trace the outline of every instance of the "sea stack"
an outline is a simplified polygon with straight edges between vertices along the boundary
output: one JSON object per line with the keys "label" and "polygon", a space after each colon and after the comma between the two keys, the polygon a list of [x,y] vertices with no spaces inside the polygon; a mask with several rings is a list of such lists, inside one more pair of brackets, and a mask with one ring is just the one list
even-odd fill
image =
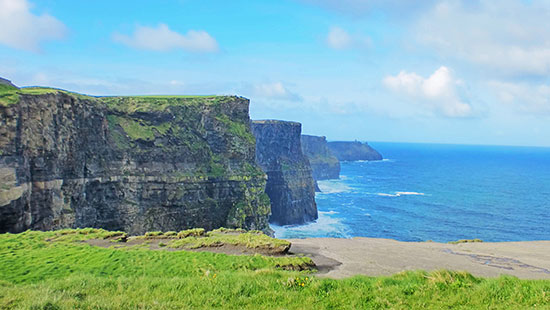
{"label": "sea stack", "polygon": [[292,224],[302,224],[317,219],[318,215],[315,200],[314,180],[309,162],[302,152],[301,143],[301,123],[273,120],[252,121],[252,130],[256,138],[256,159],[258,163],[267,174],[268,178],[265,191],[271,200],[271,213],[270,222],[281,225]]}

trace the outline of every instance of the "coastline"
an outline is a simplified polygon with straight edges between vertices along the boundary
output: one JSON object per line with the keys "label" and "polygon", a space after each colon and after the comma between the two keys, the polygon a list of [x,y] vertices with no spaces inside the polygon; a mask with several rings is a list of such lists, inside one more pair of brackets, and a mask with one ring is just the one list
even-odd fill
{"label": "coastline", "polygon": [[406,270],[424,270],[429,271],[445,269],[456,271],[465,271],[477,276],[492,278],[504,275],[509,275],[524,279],[550,279],[550,241],[489,242],[451,244],[447,243],[427,242],[403,242],[390,239],[356,237],[350,239],[328,238],[284,239],[293,243],[289,252],[308,255],[318,266],[320,276],[335,278],[345,278],[357,275],[378,276],[392,275]]}

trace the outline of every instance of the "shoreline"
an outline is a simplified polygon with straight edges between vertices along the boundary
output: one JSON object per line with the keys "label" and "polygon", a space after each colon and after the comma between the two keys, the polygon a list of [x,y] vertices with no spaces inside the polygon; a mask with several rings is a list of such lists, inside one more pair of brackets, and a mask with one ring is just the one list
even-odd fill
{"label": "shoreline", "polygon": [[357,275],[378,276],[386,276],[409,270],[424,270],[429,271],[445,269],[455,271],[466,271],[475,276],[492,278],[502,275],[509,275],[524,279],[550,279],[550,241],[479,242],[454,244],[433,242],[406,242],[389,239],[358,237],[348,239],[340,238],[325,238],[283,239],[292,242],[290,252],[296,254],[304,254],[310,257],[318,265],[319,275],[332,278],[345,278]]}

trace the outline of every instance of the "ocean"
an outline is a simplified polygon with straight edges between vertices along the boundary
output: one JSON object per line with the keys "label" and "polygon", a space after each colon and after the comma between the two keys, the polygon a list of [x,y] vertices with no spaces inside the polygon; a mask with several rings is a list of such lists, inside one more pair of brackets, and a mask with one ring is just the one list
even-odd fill
{"label": "ocean", "polygon": [[342,238],[361,237],[388,238],[403,241],[429,241],[443,242],[476,238],[491,242],[506,241],[550,240],[550,148],[396,143],[369,143],[387,159],[380,161],[341,162],[341,175],[339,180],[318,181],[322,192],[315,195],[320,217],[317,221],[305,225],[285,226],[272,226],[277,238],[336,237]]}

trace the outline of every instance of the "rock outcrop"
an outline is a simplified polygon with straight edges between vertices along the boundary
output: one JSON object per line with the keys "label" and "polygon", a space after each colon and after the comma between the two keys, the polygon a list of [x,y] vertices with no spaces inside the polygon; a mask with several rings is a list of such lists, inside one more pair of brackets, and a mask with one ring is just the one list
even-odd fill
{"label": "rock outcrop", "polygon": [[13,85],[11,81],[0,77],[0,86],[7,86],[9,88],[17,88],[17,86]]}
{"label": "rock outcrop", "polygon": [[257,161],[268,176],[266,188],[266,192],[271,201],[271,222],[281,225],[290,224],[300,224],[317,219],[318,215],[315,200],[315,191],[311,168],[307,159],[302,153],[300,137],[301,133],[301,123],[272,120],[252,121],[252,129],[256,139],[256,157]]}
{"label": "rock outcrop", "polygon": [[362,143],[357,141],[339,141],[335,142],[328,142],[328,147],[332,152],[340,161],[375,160],[382,160],[383,158],[381,154],[366,143]]}
{"label": "rock outcrop", "polygon": [[339,178],[340,168],[340,163],[338,159],[327,146],[326,136],[321,136],[301,135],[301,141],[302,151],[309,161],[312,169],[313,178],[316,180],[337,179]]}
{"label": "rock outcrop", "polygon": [[266,175],[255,162],[255,140],[250,129],[249,99],[227,96],[195,97],[89,97],[58,90],[38,88],[21,88],[0,96],[0,232],[18,232],[28,229],[44,230],[77,227],[93,227],[124,231],[135,234],[158,230],[166,231],[200,227],[212,229],[224,226],[269,231],[270,201],[265,193]]}

